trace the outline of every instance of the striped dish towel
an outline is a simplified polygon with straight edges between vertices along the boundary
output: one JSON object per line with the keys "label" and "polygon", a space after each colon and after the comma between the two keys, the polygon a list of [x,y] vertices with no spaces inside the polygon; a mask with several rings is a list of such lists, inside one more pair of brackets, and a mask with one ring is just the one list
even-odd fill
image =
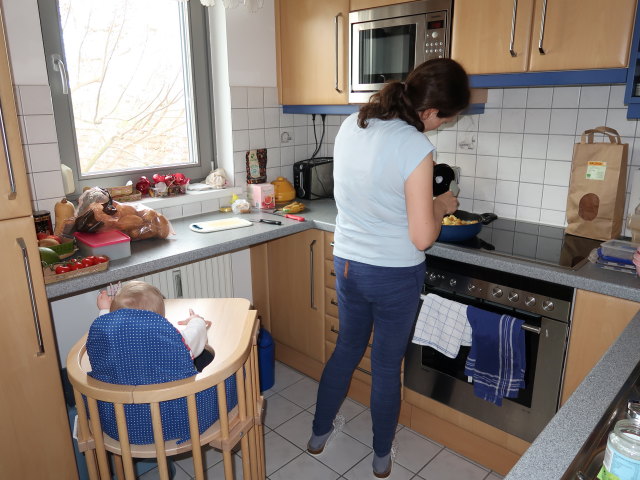
{"label": "striped dish towel", "polygon": [[422,295],[423,303],[417,321],[414,333],[413,343],[426,346],[430,346],[449,358],[456,358],[461,345],[470,346],[472,339],[472,331],[467,318],[467,306],[463,304],[446,299],[434,294]]}
{"label": "striped dish towel", "polygon": [[526,365],[524,332],[521,328],[525,321],[506,315],[501,315],[483,310],[469,305],[467,310],[468,318],[473,331],[472,335],[473,339],[471,349],[465,365],[465,374],[473,378],[474,395],[500,406],[503,398],[510,398],[517,397],[519,389],[525,388],[524,376]]}

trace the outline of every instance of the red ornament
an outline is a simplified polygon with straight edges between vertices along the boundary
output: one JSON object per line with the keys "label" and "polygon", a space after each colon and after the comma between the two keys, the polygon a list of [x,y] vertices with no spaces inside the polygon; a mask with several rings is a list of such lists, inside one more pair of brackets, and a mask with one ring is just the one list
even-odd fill
{"label": "red ornament", "polygon": [[144,176],[142,176],[136,184],[135,188],[141,193],[146,196],[149,192],[150,185],[151,185],[149,180]]}

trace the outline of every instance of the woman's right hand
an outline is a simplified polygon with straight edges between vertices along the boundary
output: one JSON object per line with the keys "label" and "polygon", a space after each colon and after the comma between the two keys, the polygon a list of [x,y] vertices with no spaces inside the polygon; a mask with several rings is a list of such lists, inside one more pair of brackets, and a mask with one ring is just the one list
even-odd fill
{"label": "woman's right hand", "polygon": [[458,209],[459,203],[458,199],[455,197],[451,191],[448,191],[434,198],[434,203],[438,203],[440,207],[444,212],[443,216],[448,215],[454,213]]}

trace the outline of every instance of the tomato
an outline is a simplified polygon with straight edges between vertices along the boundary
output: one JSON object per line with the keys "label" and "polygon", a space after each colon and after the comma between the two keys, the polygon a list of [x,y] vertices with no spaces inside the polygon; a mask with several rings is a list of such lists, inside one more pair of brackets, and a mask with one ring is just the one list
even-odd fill
{"label": "tomato", "polygon": [[71,268],[67,266],[63,265],[58,265],[57,267],[56,265],[55,272],[57,274],[62,274],[71,271]]}
{"label": "tomato", "polygon": [[50,238],[55,240],[60,244],[64,243],[63,242],[63,240],[60,236],[56,235],[49,235],[45,238]]}
{"label": "tomato", "polygon": [[66,266],[72,271],[76,270],[80,268],[83,268],[81,263],[79,263],[76,261],[70,261]]}
{"label": "tomato", "polygon": [[96,256],[93,255],[85,257],[85,259],[87,259],[93,262],[94,266],[97,262],[98,263],[96,259]]}
{"label": "tomato", "polygon": [[99,255],[95,257],[96,261],[96,263],[104,263],[109,261],[108,257],[100,255]]}
{"label": "tomato", "polygon": [[89,267],[94,265],[95,264],[94,260],[93,260],[88,257],[81,260],[81,263],[83,267]]}
{"label": "tomato", "polygon": [[47,238],[49,235],[48,233],[38,232],[37,235],[37,239],[40,240]]}

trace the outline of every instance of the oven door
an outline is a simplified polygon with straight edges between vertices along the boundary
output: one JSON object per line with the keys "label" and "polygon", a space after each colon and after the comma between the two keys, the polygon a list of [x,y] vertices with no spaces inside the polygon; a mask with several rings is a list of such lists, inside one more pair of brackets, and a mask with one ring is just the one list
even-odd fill
{"label": "oven door", "polygon": [[425,61],[426,15],[422,14],[384,20],[368,21],[351,24],[351,92],[374,92],[380,90],[386,82],[394,80],[403,81],[414,67]]}
{"label": "oven door", "polygon": [[472,383],[464,373],[464,367],[470,347],[461,347],[458,357],[454,359],[448,358],[430,347],[421,346],[410,343],[405,360],[405,387],[527,441],[532,442],[556,412],[558,407],[568,327],[567,323],[512,309],[486,301],[434,288],[427,288],[427,293],[433,293],[451,300],[498,313],[511,315],[524,320],[526,358],[525,387],[515,399],[503,399],[502,407],[474,396]]}

